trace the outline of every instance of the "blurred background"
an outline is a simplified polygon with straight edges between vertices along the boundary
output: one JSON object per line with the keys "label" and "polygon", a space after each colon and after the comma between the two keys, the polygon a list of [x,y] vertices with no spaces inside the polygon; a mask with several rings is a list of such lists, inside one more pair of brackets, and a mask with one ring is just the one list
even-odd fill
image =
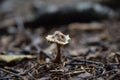
{"label": "blurred background", "polygon": [[[92,46],[101,46],[108,50],[108,49],[119,50],[119,46],[120,40],[119,42],[120,22],[120,1],[118,0],[1,0],[0,3],[0,51],[20,51],[22,50],[29,51],[33,50],[38,52],[38,53],[42,50],[46,50],[46,49],[49,45],[45,39],[45,35],[53,33],[56,30],[62,31],[63,33],[68,34],[70,35],[72,39],[69,45],[70,45],[68,49],[77,49],[77,51],[80,47],[82,50],[87,50],[82,48],[86,47],[88,48]],[[78,52],[73,52],[69,51],[72,52],[69,54],[78,54]],[[114,47],[112,48],[107,48],[109,47]]]}

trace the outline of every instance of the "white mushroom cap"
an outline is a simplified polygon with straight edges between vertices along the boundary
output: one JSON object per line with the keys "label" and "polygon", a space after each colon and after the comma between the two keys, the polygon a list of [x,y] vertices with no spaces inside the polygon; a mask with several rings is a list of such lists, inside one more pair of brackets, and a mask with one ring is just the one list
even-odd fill
{"label": "white mushroom cap", "polygon": [[61,45],[64,45],[69,43],[70,39],[69,35],[65,35],[59,31],[55,31],[53,35],[49,35],[45,38],[50,42],[57,43]]}

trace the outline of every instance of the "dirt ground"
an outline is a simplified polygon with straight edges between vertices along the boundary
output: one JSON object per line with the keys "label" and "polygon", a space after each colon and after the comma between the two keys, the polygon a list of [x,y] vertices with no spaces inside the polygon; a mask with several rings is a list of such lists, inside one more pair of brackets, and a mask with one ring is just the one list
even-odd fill
{"label": "dirt ground", "polygon": [[[86,1],[80,0],[31,0],[27,1],[23,0],[1,0],[0,3],[0,80],[120,80],[120,14],[119,1],[115,0],[84,0]],[[61,40],[67,42],[61,45],[65,46],[61,46],[61,52],[58,48],[58,45],[54,44],[55,40],[51,43],[46,39],[47,35],[51,35],[54,34],[52,38]],[[66,36],[61,36],[61,34],[57,34],[57,38],[54,32],[56,31],[60,31]],[[63,38],[69,35],[70,39],[65,39]],[[58,56],[59,51],[61,55]],[[65,40],[69,40],[68,42]]]}

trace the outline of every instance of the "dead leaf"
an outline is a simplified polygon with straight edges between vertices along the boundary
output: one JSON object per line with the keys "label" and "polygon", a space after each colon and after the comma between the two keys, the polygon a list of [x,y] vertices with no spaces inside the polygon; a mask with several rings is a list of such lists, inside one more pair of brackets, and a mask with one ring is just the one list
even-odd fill
{"label": "dead leaf", "polygon": [[103,24],[96,23],[88,24],[82,24],[78,23],[74,23],[69,25],[69,30],[80,30],[87,31],[85,30],[97,31],[95,30],[100,31],[101,31],[105,29],[103,25]]}
{"label": "dead leaf", "polygon": [[8,63],[14,61],[20,61],[26,58],[27,59],[31,59],[36,57],[32,55],[0,55],[0,61],[2,61]]}

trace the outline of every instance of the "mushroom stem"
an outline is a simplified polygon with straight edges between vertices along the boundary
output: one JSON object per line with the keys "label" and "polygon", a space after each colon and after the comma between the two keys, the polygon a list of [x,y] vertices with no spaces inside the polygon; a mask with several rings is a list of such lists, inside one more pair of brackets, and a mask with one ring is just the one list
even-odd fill
{"label": "mushroom stem", "polygon": [[55,61],[57,63],[61,63],[62,62],[61,59],[61,45],[59,44],[57,44],[57,55]]}

